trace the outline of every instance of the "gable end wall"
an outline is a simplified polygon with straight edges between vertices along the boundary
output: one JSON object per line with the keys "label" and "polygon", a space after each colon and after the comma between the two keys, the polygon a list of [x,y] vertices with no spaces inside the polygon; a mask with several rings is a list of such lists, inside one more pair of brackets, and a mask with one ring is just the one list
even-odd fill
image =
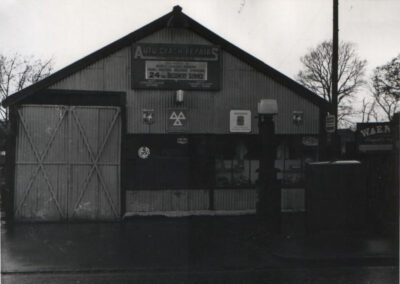
{"label": "gable end wall", "polygon": [[[189,110],[189,133],[215,133],[222,134],[229,133],[229,113],[231,109],[249,109],[252,113],[252,133],[257,133],[257,102],[263,98],[277,99],[279,112],[276,118],[276,134],[317,134],[319,129],[319,108],[315,105],[301,97],[288,88],[278,83],[227,52],[222,51],[222,76],[221,89],[217,91],[185,91],[185,101],[183,106]],[[52,89],[113,91],[122,91],[127,93],[127,133],[166,133],[167,123],[167,109],[176,107],[174,103],[174,91],[168,90],[131,90],[131,47],[126,47],[115,53],[104,58],[51,86]],[[211,44],[207,40],[188,30],[182,29],[169,29],[165,28],[139,41],[143,43],[198,44]],[[150,126],[144,124],[142,120],[142,109],[155,109],[155,123]],[[292,111],[304,111],[304,121],[302,125],[297,126],[292,123]]]}

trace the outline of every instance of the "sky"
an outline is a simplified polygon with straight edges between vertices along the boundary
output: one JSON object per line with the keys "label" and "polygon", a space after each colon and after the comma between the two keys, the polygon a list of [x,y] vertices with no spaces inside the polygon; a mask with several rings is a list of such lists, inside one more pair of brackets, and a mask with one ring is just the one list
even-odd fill
{"label": "sky", "polygon": [[[16,53],[26,56],[33,55],[38,58],[54,58],[55,70],[62,68],[141,27],[171,11],[174,5],[181,5],[183,12],[206,27],[289,77],[294,78],[301,68],[300,58],[319,43],[332,37],[332,0],[145,0],[0,0],[0,53],[8,55]],[[360,58],[368,61],[368,77],[374,67],[384,64],[400,53],[400,0],[339,0],[339,40],[353,42]]]}

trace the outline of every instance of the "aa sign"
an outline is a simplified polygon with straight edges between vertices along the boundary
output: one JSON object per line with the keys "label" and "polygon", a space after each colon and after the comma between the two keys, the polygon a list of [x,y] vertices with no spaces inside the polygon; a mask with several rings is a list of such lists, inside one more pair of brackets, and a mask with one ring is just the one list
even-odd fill
{"label": "aa sign", "polygon": [[186,109],[169,109],[168,112],[168,132],[184,132],[188,130],[188,114]]}

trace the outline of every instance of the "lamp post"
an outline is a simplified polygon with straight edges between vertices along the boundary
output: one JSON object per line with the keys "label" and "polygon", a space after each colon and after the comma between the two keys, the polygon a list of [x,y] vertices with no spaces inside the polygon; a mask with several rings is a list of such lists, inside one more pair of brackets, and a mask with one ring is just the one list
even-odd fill
{"label": "lamp post", "polygon": [[258,183],[257,188],[257,202],[256,209],[257,215],[261,220],[266,222],[267,228],[269,232],[279,233],[280,229],[280,188],[278,185],[275,166],[274,167],[276,156],[276,140],[273,117],[278,113],[278,108],[276,100],[266,99],[262,99],[258,104],[258,124],[261,143],[261,151]]}

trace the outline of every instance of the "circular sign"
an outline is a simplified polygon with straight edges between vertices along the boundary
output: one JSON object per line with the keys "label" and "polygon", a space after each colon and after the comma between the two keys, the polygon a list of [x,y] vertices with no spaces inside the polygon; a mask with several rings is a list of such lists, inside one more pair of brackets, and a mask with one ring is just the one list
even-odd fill
{"label": "circular sign", "polygon": [[138,156],[142,159],[147,159],[149,157],[150,153],[150,149],[148,147],[144,146],[143,146],[138,149]]}

